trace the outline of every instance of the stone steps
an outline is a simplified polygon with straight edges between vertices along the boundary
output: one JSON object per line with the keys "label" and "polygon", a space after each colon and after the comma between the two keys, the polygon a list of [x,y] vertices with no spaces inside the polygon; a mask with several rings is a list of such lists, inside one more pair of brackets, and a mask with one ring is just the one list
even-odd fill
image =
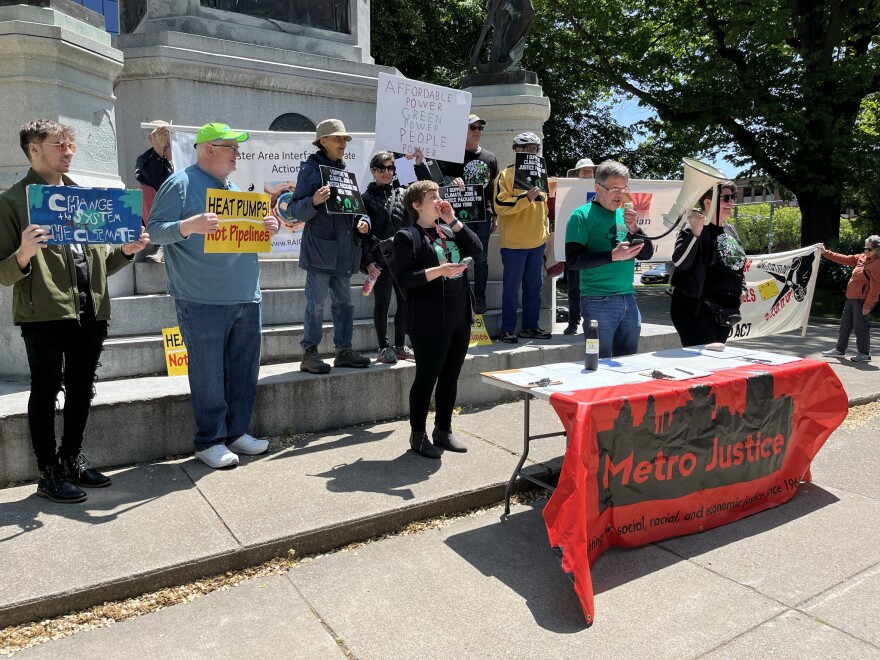
{"label": "stone steps", "polygon": [[[261,366],[257,399],[250,431],[257,436],[323,431],[402,417],[408,415],[408,393],[414,373],[414,363],[406,362],[392,366],[374,364],[365,369],[333,368],[330,374],[317,376],[299,371],[299,362],[286,362]],[[119,466],[191,453],[194,426],[187,378],[162,376],[109,380],[103,377],[103,365],[88,425],[84,449],[95,467]],[[522,341],[519,345],[498,344],[470,349],[459,382],[457,403],[462,406],[487,404],[510,398],[512,393],[481,383],[480,372],[583,359],[583,337],[564,337],[559,326],[551,341]],[[0,485],[37,478],[27,422],[28,383],[0,383]],[[653,351],[680,345],[672,327],[644,324],[639,351]],[[61,435],[61,417],[56,415],[56,432]]]}

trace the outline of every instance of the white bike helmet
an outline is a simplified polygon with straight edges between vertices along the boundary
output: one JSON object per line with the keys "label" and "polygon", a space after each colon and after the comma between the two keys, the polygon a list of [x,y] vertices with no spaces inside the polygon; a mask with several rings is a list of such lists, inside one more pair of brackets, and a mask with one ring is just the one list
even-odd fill
{"label": "white bike helmet", "polygon": [[524,132],[515,136],[513,142],[514,146],[520,146],[534,144],[540,146],[540,138],[535,134],[531,132]]}

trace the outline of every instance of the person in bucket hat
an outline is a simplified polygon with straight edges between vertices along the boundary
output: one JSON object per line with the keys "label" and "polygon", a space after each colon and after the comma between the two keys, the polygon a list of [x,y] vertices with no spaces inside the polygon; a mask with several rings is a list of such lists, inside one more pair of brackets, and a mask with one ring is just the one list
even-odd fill
{"label": "person in bucket hat", "polygon": [[305,290],[306,302],[303,338],[301,342],[303,353],[300,370],[315,374],[327,374],[331,368],[317,352],[323,333],[323,307],[329,291],[332,302],[333,342],[337,352],[332,366],[362,368],[369,366],[371,359],[352,349],[354,306],[351,299],[351,275],[359,271],[361,254],[360,241],[355,234],[366,234],[370,227],[369,218],[365,215],[330,213],[325,204],[330,196],[330,187],[324,184],[320,170],[321,166],[345,170],[344,156],[347,144],[352,139],[340,119],[327,119],[318,124],[314,143],[319,149],[302,164],[289,208],[293,209],[293,216],[304,223],[300,252],[299,267],[307,271]]}

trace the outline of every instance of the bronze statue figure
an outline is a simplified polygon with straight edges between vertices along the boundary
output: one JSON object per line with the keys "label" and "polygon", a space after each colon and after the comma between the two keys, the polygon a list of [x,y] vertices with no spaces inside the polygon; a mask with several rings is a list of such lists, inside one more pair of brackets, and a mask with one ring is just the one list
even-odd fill
{"label": "bronze statue figure", "polygon": [[[471,52],[471,64],[479,73],[497,73],[521,69],[520,62],[534,15],[532,0],[487,0],[487,20],[480,37]],[[482,61],[480,53],[490,27],[493,31],[488,61]]]}

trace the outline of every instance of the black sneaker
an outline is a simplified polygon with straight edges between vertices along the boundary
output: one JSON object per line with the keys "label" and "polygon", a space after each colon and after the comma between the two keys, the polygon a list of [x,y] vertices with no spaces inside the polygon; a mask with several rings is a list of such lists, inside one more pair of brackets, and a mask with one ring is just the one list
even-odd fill
{"label": "black sneaker", "polygon": [[82,453],[79,453],[76,458],[72,459],[64,457],[58,457],[63,474],[65,480],[82,487],[95,488],[108,487],[111,483],[110,478],[98,471],[90,467],[90,463]]}
{"label": "black sneaker", "polygon": [[85,501],[87,497],[86,493],[71,483],[65,480],[61,466],[56,464],[49,467],[41,471],[40,477],[37,488],[37,495],[60,503],[77,503]]}
{"label": "black sneaker", "polygon": [[483,297],[475,297],[475,305],[474,314],[484,314],[487,308],[486,299]]}
{"label": "black sneaker", "polygon": [[533,328],[522,328],[518,335],[519,337],[533,339],[548,339],[552,338],[552,334],[549,332],[544,330],[539,327]]}
{"label": "black sneaker", "polygon": [[563,331],[563,335],[571,336],[576,335],[578,331],[578,324],[569,324]]}
{"label": "black sneaker", "polygon": [[506,330],[502,330],[499,337],[500,341],[513,344],[518,343],[518,339],[516,335],[512,332]]}
{"label": "black sneaker", "polygon": [[335,367],[341,367],[364,368],[369,366],[371,362],[369,358],[349,348],[338,351],[333,363]]}
{"label": "black sneaker", "polygon": [[319,354],[316,346],[310,346],[306,348],[299,370],[314,374],[328,374],[331,368],[330,365],[322,360]]}

